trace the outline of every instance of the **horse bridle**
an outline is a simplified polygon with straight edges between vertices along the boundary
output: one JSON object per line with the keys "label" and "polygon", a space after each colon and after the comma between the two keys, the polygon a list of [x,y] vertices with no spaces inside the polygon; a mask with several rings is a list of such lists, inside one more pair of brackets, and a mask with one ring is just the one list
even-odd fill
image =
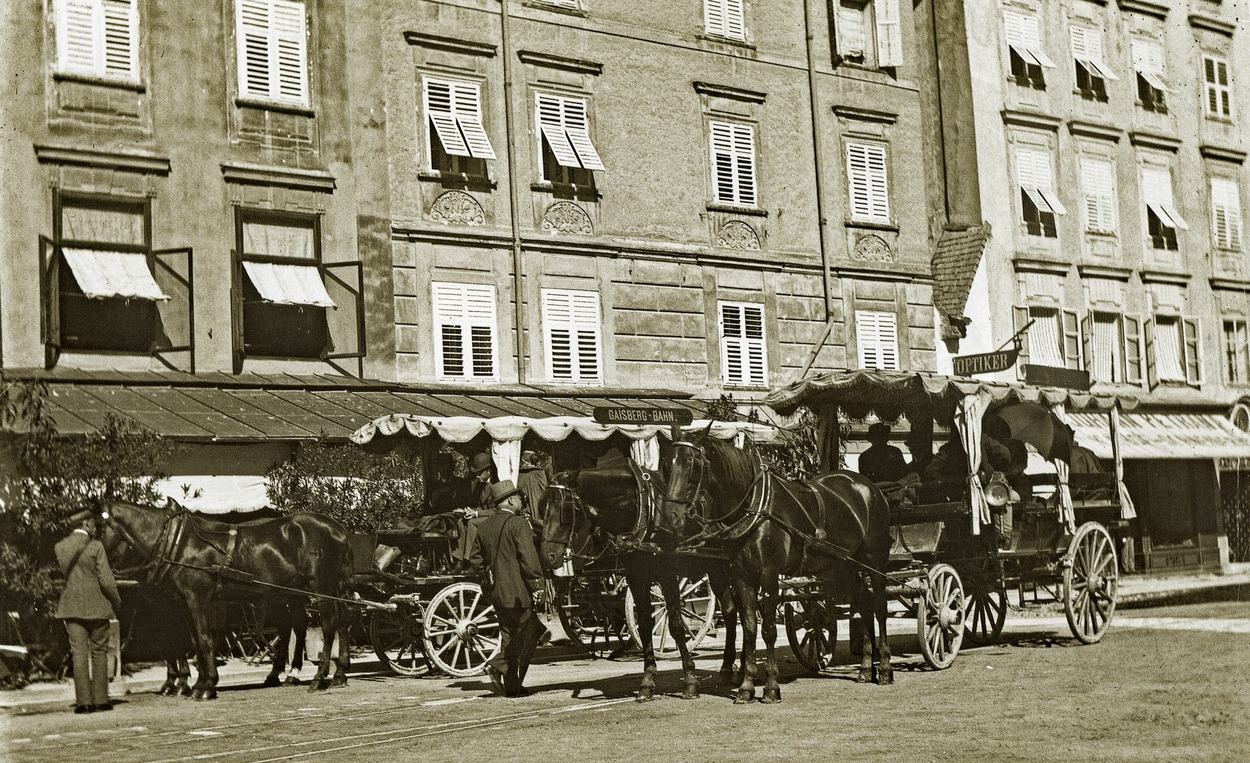
{"label": "horse bridle", "polygon": [[[703,493],[709,467],[708,458],[699,445],[688,441],[674,441],[674,448],[688,448],[692,450],[693,465],[692,470],[695,474],[694,484],[689,496],[684,498],[670,498],[667,494],[660,499],[663,504],[671,504],[683,509],[687,517],[694,516],[693,508],[699,495]],[[677,456],[675,451],[674,460]]]}
{"label": "horse bridle", "polygon": [[117,521],[107,509],[101,509],[99,515],[104,524],[119,535],[121,540],[135,550],[145,560],[142,564],[134,568],[116,571],[120,576],[133,577],[141,573],[148,573],[150,582],[156,583],[169,569],[169,557],[181,541],[185,530],[187,514],[187,510],[171,502],[171,507],[167,510],[155,543],[146,549],[135,537],[126,525]]}
{"label": "horse bridle", "polygon": [[[600,530],[594,521],[595,513],[592,508],[586,505],[571,487],[558,483],[552,482],[547,487],[548,491],[557,491],[561,497],[556,507],[548,507],[548,511],[554,510],[559,511],[562,521],[565,507],[569,505],[574,513],[580,511],[586,516],[592,527],[591,538],[597,537]],[[585,560],[589,563],[593,563],[603,557],[607,549],[606,545],[598,554],[590,555],[575,552],[573,543],[576,529],[576,521],[569,521],[568,526],[567,537],[548,538],[544,529],[543,542],[561,543],[565,547],[564,561],[570,561],[574,559]]]}

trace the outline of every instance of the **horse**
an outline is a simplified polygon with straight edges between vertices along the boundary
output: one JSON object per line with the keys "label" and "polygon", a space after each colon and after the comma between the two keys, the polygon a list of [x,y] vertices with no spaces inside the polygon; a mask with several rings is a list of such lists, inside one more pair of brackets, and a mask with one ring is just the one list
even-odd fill
{"label": "horse", "polygon": [[[849,602],[862,621],[858,682],[893,683],[886,629],[887,605],[885,573],[891,543],[889,506],[881,490],[860,474],[840,470],[800,482],[785,479],[772,472],[750,445],[744,450],[702,435],[675,441],[668,486],[657,523],[660,529],[682,539],[680,550],[725,553],[730,562],[730,575],[743,628],[742,679],[735,696],[735,704],[750,702],[755,696],[757,620],[761,611],[766,652],[763,703],[781,701],[774,650],[780,577],[812,574]],[[709,516],[712,507],[719,507],[720,516]],[[880,635],[873,632],[874,619]]]}
{"label": "horse", "polygon": [[610,554],[619,559],[633,598],[639,634],[642,639],[644,671],[637,698],[639,702],[653,699],[657,661],[652,637],[654,622],[650,591],[653,583],[658,583],[663,594],[671,636],[678,646],[683,670],[683,699],[699,697],[699,683],[684,631],[678,582],[682,574],[698,576],[708,572],[714,590],[722,601],[727,633],[721,676],[723,684],[732,680],[736,632],[735,612],[723,590],[728,581],[725,571],[702,561],[680,558],[657,542],[653,524],[655,501],[662,489],[656,485],[659,476],[630,463],[621,467],[589,468],[558,473],[543,493],[543,530],[540,556],[550,572],[562,567],[566,561],[571,562],[575,575],[591,562]]}
{"label": "horse", "polygon": [[[345,530],[335,521],[320,514],[302,513],[232,525],[190,513],[173,503],[168,510],[109,499],[98,505],[106,548],[124,542],[141,563],[133,572],[139,580],[176,597],[187,609],[198,675],[189,695],[198,700],[216,699],[217,675],[215,647],[210,621],[214,602],[224,597],[273,602],[290,607],[287,612],[302,612],[306,598],[316,596],[324,637],[319,669],[310,682],[310,692],[347,684],[349,624],[344,599],[353,564]],[[185,673],[172,657],[164,693],[180,693],[178,672]],[[280,643],[267,685],[275,685],[286,658],[285,643]],[[329,679],[330,654],[336,637],[339,643],[335,675]],[[279,631],[289,635],[289,623]]]}

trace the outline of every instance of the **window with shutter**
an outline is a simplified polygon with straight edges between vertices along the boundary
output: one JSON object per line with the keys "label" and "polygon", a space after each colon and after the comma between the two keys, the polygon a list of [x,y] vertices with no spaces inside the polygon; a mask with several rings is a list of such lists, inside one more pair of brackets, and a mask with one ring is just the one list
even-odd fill
{"label": "window with shutter", "polygon": [[714,197],[717,203],[754,208],[757,204],[755,170],[755,150],[753,128],[748,125],[713,121],[709,123],[710,143]]}
{"label": "window with shutter", "polygon": [[599,295],[595,292],[544,289],[542,293],[542,315],[547,361],[548,378],[555,382],[577,382],[589,384],[602,383],[600,356],[600,310]]}
{"label": "window with shutter", "polygon": [[1045,150],[1020,146],[1015,149],[1015,161],[1022,202],[1022,219],[1029,234],[1054,238],[1058,235],[1054,216],[1066,214],[1066,210],[1053,190],[1053,178],[1050,153]]}
{"label": "window with shutter", "polygon": [[1232,115],[1230,83],[1227,60],[1210,56],[1203,56],[1203,73],[1205,88],[1205,112],[1208,117],[1224,119],[1231,119]]}
{"label": "window with shutter", "polygon": [[705,16],[705,34],[741,41],[745,40],[744,0],[704,0]]}
{"label": "window with shutter", "polygon": [[1106,81],[1119,79],[1103,60],[1101,30],[1084,27],[1070,27],[1071,50],[1075,63],[1076,84],[1083,97],[1101,101],[1107,101]]}
{"label": "window with shutter", "polygon": [[852,221],[857,221],[887,224],[891,221],[888,186],[887,154],[885,145],[857,142],[847,142],[847,167],[849,203]]}
{"label": "window with shutter", "polygon": [[1247,321],[1243,318],[1226,318],[1223,322],[1224,356],[1225,383],[1243,385],[1250,384],[1250,332],[1248,332]]}
{"label": "window with shutter", "polygon": [[836,54],[835,64],[846,62],[862,65],[871,65],[876,46],[873,34],[874,26],[871,19],[873,4],[867,0],[836,0],[835,13],[835,33]]}
{"label": "window with shutter", "polygon": [[1228,178],[1211,178],[1210,183],[1210,192],[1212,215],[1212,227],[1215,244],[1218,248],[1237,251],[1241,249],[1242,220],[1239,188],[1236,180]]}
{"label": "window with shutter", "polygon": [[1008,44],[1012,80],[1021,85],[1038,89],[1045,89],[1043,68],[1054,68],[1055,64],[1046,54],[1043,49],[1038,19],[1035,14],[1012,12],[1004,12],[1004,23],[1005,37]]}
{"label": "window with shutter", "polygon": [[58,70],[64,73],[78,74],[136,82],[139,78],[138,57],[139,13],[137,0],[56,0],[55,8]]}
{"label": "window with shutter", "polygon": [[897,315],[889,312],[856,310],[855,315],[857,350],[860,368],[871,368],[883,370],[901,370],[897,327]]}
{"label": "window with shutter", "polygon": [[1066,367],[1064,340],[1060,311],[1054,308],[1030,307],[1028,313],[1032,322],[1027,333],[1029,352],[1029,362],[1035,365],[1055,367]]}
{"label": "window with shutter", "polygon": [[900,66],[903,62],[903,55],[899,6],[899,0],[873,0],[876,35],[876,66],[883,68]]}
{"label": "window with shutter", "polygon": [[494,286],[485,285],[433,282],[432,287],[433,315],[436,328],[435,351],[439,378],[463,380],[497,380],[495,339],[496,331],[495,293]]}
{"label": "window with shutter", "polygon": [[589,123],[586,99],[562,96],[539,92],[536,96],[536,123],[539,129],[541,146],[543,153],[543,179],[554,182],[568,182],[588,185],[592,183],[591,171],[605,169],[589,135]]}
{"label": "window with shutter", "polygon": [[1113,234],[1117,231],[1115,186],[1114,181],[1114,166],[1110,160],[1085,156],[1080,161],[1082,190],[1085,201],[1085,223],[1087,232]]}
{"label": "window with shutter", "polygon": [[1164,250],[1178,250],[1177,230],[1187,230],[1188,226],[1180,215],[1174,204],[1172,189],[1171,173],[1167,168],[1147,166],[1142,169],[1143,198],[1146,206],[1148,235],[1153,248]]}
{"label": "window with shutter", "polygon": [[287,0],[236,0],[239,91],[241,97],[302,106],[308,106],[307,65],[307,29],[304,3]]}
{"label": "window with shutter", "polygon": [[1116,383],[1125,382],[1124,363],[1124,343],[1121,336],[1122,316],[1112,313],[1096,312],[1091,314],[1092,320],[1090,335],[1088,339],[1092,346],[1089,353],[1091,360],[1089,370],[1092,378],[1097,381]]}
{"label": "window with shutter", "polygon": [[726,386],[757,387],[766,386],[768,378],[765,339],[763,305],[746,303],[719,302],[722,379]]}
{"label": "window with shutter", "polygon": [[1156,315],[1154,319],[1152,328],[1154,371],[1159,382],[1184,382],[1186,378],[1184,351],[1181,332],[1181,321],[1175,316]]}
{"label": "window with shutter", "polygon": [[1164,57],[1162,46],[1152,40],[1137,38],[1131,41],[1131,48],[1137,82],[1138,102],[1143,109],[1166,114],[1165,94],[1168,90],[1165,79]]}
{"label": "window with shutter", "polygon": [[1143,336],[1141,319],[1132,316],[1124,315],[1121,324],[1123,339],[1124,379],[1126,383],[1140,385],[1143,379]]}

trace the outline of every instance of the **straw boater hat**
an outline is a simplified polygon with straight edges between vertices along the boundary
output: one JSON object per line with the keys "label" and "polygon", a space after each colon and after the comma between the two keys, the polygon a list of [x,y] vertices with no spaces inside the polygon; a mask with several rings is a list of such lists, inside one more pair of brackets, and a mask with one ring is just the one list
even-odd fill
{"label": "straw boater hat", "polygon": [[491,506],[497,506],[504,500],[514,495],[518,495],[523,494],[521,490],[517,488],[512,480],[503,480],[487,486],[487,499]]}

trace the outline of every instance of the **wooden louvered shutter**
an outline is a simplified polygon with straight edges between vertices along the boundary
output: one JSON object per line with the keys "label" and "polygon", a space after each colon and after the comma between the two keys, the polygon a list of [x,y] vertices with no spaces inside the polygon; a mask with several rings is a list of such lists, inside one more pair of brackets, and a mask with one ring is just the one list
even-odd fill
{"label": "wooden louvered shutter", "polygon": [[547,353],[548,377],[554,381],[577,381],[595,383],[601,381],[600,345],[600,318],[598,294],[592,292],[553,290],[544,290],[542,294],[544,331]]}
{"label": "wooden louvered shutter", "polygon": [[496,159],[496,155],[484,128],[480,89],[477,84],[464,82],[451,83],[454,116],[470,155],[477,158],[488,159]]}
{"label": "wooden louvered shutter", "polygon": [[240,93],[246,97],[304,105],[308,103],[306,21],[304,4],[287,0],[236,0],[238,49],[239,85]]}
{"label": "wooden louvered shutter", "polygon": [[120,77],[130,80],[138,80],[138,17],[137,0],[103,0],[103,36],[104,72],[108,75]]}
{"label": "wooden louvered shutter", "polygon": [[899,370],[900,361],[897,331],[897,316],[893,313],[861,310],[855,312],[857,345],[860,367],[887,370]]}
{"label": "wooden louvered shutter", "polygon": [[1063,337],[1063,347],[1064,357],[1067,367],[1071,369],[1079,369],[1081,361],[1081,341],[1078,315],[1075,311],[1063,310],[1061,314]]}
{"label": "wooden louvered shutter", "polygon": [[1095,361],[1093,356],[1094,348],[1094,312],[1087,312],[1080,322],[1083,367],[1092,373],[1095,368]]}
{"label": "wooden louvered shutter", "polygon": [[1029,363],[1028,331],[1023,330],[1030,320],[1030,312],[1028,307],[1015,306],[1013,310],[1013,325],[1017,341],[1020,348],[1017,364],[1017,368],[1022,375],[1022,366]]}
{"label": "wooden louvered shutter", "polygon": [[848,194],[852,220],[888,223],[890,219],[886,157],[885,146],[874,144],[847,142],[847,153]]}
{"label": "wooden louvered shutter", "polygon": [[440,377],[490,379],[496,377],[495,345],[495,299],[494,288],[488,285],[433,283],[432,288],[436,331],[436,356]]}
{"label": "wooden louvered shutter", "polygon": [[754,139],[752,126],[714,121],[709,123],[714,196],[718,203],[754,207],[756,203]]}
{"label": "wooden louvered shutter", "polygon": [[307,47],[305,6],[301,3],[273,0],[273,45],[275,51],[277,90],[272,95],[275,99],[302,104],[307,104]]}
{"label": "wooden louvered shutter", "polygon": [[1181,320],[1186,383],[1192,386],[1200,386],[1202,382],[1202,361],[1200,324],[1198,320],[1186,318]]}
{"label": "wooden louvered shutter", "polygon": [[436,80],[425,80],[425,108],[428,120],[446,153],[459,156],[471,156],[470,151],[458,127],[453,107],[453,86],[451,82]]}
{"label": "wooden louvered shutter", "polygon": [[103,28],[102,7],[99,0],[59,0],[57,7],[57,29],[58,66],[61,71],[97,75],[103,72],[100,51],[103,47]]}
{"label": "wooden louvered shutter", "polygon": [[1143,377],[1143,370],[1142,327],[1140,319],[1127,315],[1122,317],[1123,336],[1124,370],[1126,383],[1140,385]]}
{"label": "wooden louvered shutter", "polygon": [[1153,389],[1159,385],[1159,379],[1155,355],[1155,342],[1156,322],[1152,317],[1144,321],[1143,331],[1145,350],[1146,379],[1148,388]]}
{"label": "wooden louvered shutter", "polygon": [[877,65],[881,67],[896,67],[903,64],[903,52],[899,6],[898,0],[874,0],[874,12],[876,25]]}

